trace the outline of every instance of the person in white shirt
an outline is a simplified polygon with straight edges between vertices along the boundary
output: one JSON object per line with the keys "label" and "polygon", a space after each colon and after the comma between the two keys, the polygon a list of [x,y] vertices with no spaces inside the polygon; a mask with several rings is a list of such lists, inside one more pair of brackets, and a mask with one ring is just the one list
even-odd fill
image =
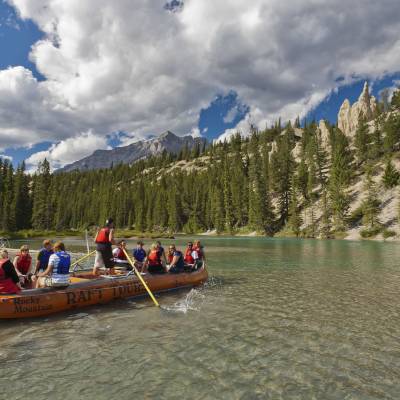
{"label": "person in white shirt", "polygon": [[54,253],[50,256],[48,265],[46,270],[38,273],[35,288],[46,287],[65,287],[69,285],[69,272],[71,261],[70,256],[65,250],[65,245],[61,242],[57,242],[54,246]]}

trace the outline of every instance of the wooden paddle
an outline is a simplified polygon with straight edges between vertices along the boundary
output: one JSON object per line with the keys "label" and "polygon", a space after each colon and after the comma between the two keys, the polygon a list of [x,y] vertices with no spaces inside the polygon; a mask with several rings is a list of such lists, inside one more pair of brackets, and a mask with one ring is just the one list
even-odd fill
{"label": "wooden paddle", "polygon": [[142,277],[140,273],[135,266],[133,262],[125,249],[122,249],[129,262],[133,269],[134,269],[135,273],[140,280],[143,285],[156,306],[159,307],[160,307],[159,303],[158,303],[153,294],[146,283]]}
{"label": "wooden paddle", "polygon": [[76,265],[80,263],[78,262],[80,262],[92,255],[97,251],[95,250],[91,252],[82,257],[72,264],[71,264],[70,268],[74,267]]}

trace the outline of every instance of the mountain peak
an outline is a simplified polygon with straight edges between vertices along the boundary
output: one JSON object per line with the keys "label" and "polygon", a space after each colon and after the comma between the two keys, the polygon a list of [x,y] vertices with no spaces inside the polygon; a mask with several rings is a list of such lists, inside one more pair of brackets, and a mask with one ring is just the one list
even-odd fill
{"label": "mountain peak", "polygon": [[164,132],[160,135],[159,135],[158,139],[173,139],[178,138],[178,136],[172,132],[168,130]]}
{"label": "mountain peak", "polygon": [[142,159],[159,154],[165,151],[176,154],[186,146],[190,149],[197,143],[207,141],[203,138],[198,138],[194,139],[190,136],[181,137],[167,130],[159,136],[148,140],[136,142],[129,145],[115,148],[111,150],[96,150],[92,155],[68,165],[58,170],[58,172],[68,172],[74,170],[91,170],[104,168],[108,168],[112,165],[125,164],[130,164]]}

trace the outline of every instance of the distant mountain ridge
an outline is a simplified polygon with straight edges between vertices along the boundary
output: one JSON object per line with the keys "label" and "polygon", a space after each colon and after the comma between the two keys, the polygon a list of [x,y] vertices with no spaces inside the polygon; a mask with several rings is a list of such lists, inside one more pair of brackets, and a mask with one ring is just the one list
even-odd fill
{"label": "distant mountain ridge", "polygon": [[129,145],[108,150],[97,150],[91,155],[61,168],[56,172],[69,172],[75,170],[85,171],[111,167],[120,164],[129,164],[139,160],[145,158],[159,154],[165,151],[176,154],[186,146],[191,149],[197,144],[202,145],[206,143],[206,138],[187,136],[180,137],[167,130],[158,137],[147,140],[138,141]]}

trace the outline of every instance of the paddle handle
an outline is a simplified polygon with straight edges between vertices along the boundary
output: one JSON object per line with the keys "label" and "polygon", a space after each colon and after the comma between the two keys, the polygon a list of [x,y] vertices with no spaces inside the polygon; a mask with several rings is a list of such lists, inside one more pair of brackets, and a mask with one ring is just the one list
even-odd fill
{"label": "paddle handle", "polygon": [[95,250],[91,252],[82,257],[72,264],[71,264],[70,268],[74,267],[76,265],[80,262],[92,255],[97,251]]}
{"label": "paddle handle", "polygon": [[159,307],[161,307],[160,306],[150,289],[142,277],[139,271],[138,271],[129,255],[125,249],[122,249],[130,264],[134,270],[137,276],[140,280],[143,285],[151,298],[156,306]]}

